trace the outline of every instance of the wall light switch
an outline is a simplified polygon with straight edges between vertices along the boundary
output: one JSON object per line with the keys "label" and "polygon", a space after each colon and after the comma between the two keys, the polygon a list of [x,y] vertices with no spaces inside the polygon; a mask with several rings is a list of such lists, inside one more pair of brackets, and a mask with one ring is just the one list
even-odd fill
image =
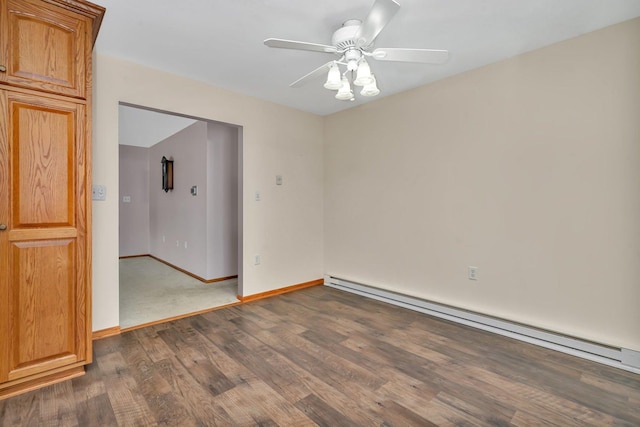
{"label": "wall light switch", "polygon": [[277,175],[276,178],[276,185],[282,185],[283,183],[282,177],[281,175]]}
{"label": "wall light switch", "polygon": [[92,188],[92,200],[99,201],[106,201],[106,186],[102,185],[93,185]]}
{"label": "wall light switch", "polygon": [[190,191],[192,196],[196,196],[198,193],[198,187],[196,186],[192,186]]}

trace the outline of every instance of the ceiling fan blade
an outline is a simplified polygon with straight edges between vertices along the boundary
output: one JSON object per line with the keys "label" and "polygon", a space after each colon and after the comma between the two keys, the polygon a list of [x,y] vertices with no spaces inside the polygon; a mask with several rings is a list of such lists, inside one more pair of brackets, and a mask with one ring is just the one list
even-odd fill
{"label": "ceiling fan blade", "polygon": [[336,53],[337,51],[336,47],[327,45],[312,43],[298,41],[294,41],[274,38],[269,38],[264,40],[264,44],[269,47],[276,48],[294,49],[301,50],[314,51],[328,53]]}
{"label": "ceiling fan blade", "polygon": [[398,11],[401,6],[394,0],[376,0],[367,16],[358,30],[355,37],[357,47],[364,47],[370,45],[382,30]]}
{"label": "ceiling fan blade", "polygon": [[421,49],[389,48],[378,48],[373,51],[371,56],[377,60],[387,61],[410,62],[437,64],[441,64],[447,61],[449,54],[448,50]]}
{"label": "ceiling fan blade", "polygon": [[290,84],[289,86],[295,88],[300,87],[312,80],[328,72],[329,68],[335,61],[331,61],[314,70],[297,80]]}

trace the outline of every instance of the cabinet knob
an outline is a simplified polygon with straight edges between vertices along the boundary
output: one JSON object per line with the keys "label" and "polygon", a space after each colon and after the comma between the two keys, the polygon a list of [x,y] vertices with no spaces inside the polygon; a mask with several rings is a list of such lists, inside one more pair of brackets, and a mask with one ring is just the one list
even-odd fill
{"label": "cabinet knob", "polygon": [[0,72],[6,72],[7,69],[6,66],[2,65],[0,65]]}
{"label": "cabinet knob", "polygon": [[0,231],[3,231],[7,229],[7,226],[4,224],[0,224]]}

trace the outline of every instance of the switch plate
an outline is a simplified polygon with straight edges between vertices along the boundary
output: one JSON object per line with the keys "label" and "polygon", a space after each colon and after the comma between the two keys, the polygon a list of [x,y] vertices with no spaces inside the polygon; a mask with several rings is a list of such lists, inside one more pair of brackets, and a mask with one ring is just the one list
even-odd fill
{"label": "switch plate", "polygon": [[106,186],[102,185],[93,185],[92,188],[92,200],[99,201],[106,201]]}
{"label": "switch plate", "polygon": [[283,183],[282,177],[281,175],[277,175],[276,178],[276,185],[282,185]]}
{"label": "switch plate", "polygon": [[468,279],[471,280],[478,280],[478,268],[473,266],[469,266],[468,269]]}
{"label": "switch plate", "polygon": [[260,265],[261,261],[261,259],[260,255],[255,255],[254,260],[254,265]]}
{"label": "switch plate", "polygon": [[261,201],[261,195],[259,191],[256,191],[255,194],[255,201]]}
{"label": "switch plate", "polygon": [[198,192],[198,186],[192,186],[190,191],[192,196],[197,196]]}

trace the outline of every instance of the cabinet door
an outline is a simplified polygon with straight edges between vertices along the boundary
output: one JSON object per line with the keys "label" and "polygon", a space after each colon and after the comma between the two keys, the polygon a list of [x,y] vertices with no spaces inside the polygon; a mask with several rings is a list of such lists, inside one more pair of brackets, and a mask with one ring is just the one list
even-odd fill
{"label": "cabinet door", "polygon": [[12,85],[77,97],[85,97],[86,78],[85,74],[88,37],[87,30],[90,26],[87,18],[67,10],[60,9],[41,0],[2,0],[0,10],[0,63],[6,71],[0,72],[0,82],[4,82]]}
{"label": "cabinet door", "polygon": [[0,176],[0,221],[7,228],[0,232],[0,266],[2,270],[0,281],[0,382],[11,381],[81,362],[90,358],[88,318],[89,312],[87,234],[87,148],[85,144],[85,106],[81,104],[0,90]]}

